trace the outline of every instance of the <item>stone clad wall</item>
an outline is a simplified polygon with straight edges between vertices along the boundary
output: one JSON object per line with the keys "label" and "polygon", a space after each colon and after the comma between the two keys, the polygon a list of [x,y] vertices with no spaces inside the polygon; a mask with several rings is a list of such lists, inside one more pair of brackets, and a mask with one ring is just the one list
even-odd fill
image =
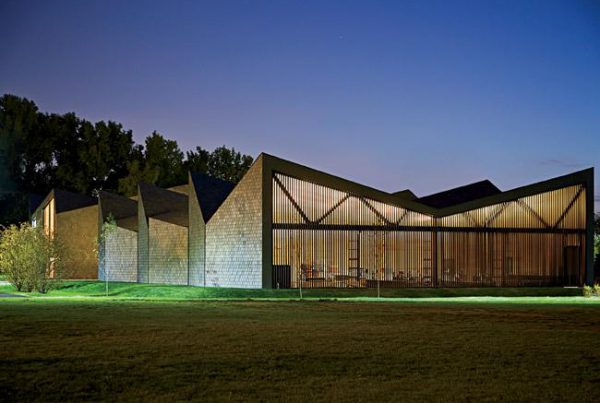
{"label": "stone clad wall", "polygon": [[137,232],[115,226],[114,230],[106,235],[105,243],[98,273],[99,280],[106,280],[107,276],[109,281],[135,282],[138,280],[137,269]]}
{"label": "stone clad wall", "polygon": [[148,233],[149,235],[148,222],[144,210],[143,203],[139,202],[138,205],[138,249],[137,247],[138,255],[138,274],[137,281],[140,283],[149,283],[149,275],[148,268],[149,270],[148,241]]}
{"label": "stone clad wall", "polygon": [[204,286],[205,275],[205,226],[198,201],[192,185],[190,185],[189,210],[189,223],[188,236],[189,260],[188,264],[189,268],[190,285]]}
{"label": "stone clad wall", "polygon": [[262,160],[258,159],[211,218],[206,226],[206,286],[221,287],[262,288]]}
{"label": "stone clad wall", "polygon": [[153,283],[186,285],[188,282],[188,228],[165,222],[157,219],[149,218],[149,278],[148,282]]}
{"label": "stone clad wall", "polygon": [[56,214],[56,235],[58,239],[64,247],[64,273],[62,273],[62,278],[81,279],[97,279],[98,273],[98,261],[96,253],[97,246],[98,226],[98,206],[94,205],[88,207],[80,208]]}

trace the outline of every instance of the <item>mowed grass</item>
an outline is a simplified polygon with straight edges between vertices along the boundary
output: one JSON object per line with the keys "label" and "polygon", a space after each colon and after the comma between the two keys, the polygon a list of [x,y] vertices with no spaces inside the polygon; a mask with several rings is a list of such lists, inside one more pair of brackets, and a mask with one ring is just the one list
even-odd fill
{"label": "mowed grass", "polygon": [[[303,298],[309,299],[334,298],[376,298],[378,294],[377,289],[358,288],[354,289],[291,289],[244,289],[209,287],[179,286],[174,285],[110,282],[108,286],[108,296],[112,299],[180,300],[233,299],[241,300],[252,299],[299,299],[301,291]],[[520,288],[442,288],[380,289],[379,294],[381,298],[438,298],[461,297],[573,297],[582,295],[581,289],[573,288],[549,287],[524,287]],[[50,290],[47,294],[22,294],[40,297],[104,297],[106,293],[106,283],[99,281],[64,281],[55,289]],[[4,284],[0,289],[0,293],[17,293],[13,286]]]}
{"label": "mowed grass", "polygon": [[600,305],[518,305],[419,303],[272,302],[168,302],[126,301],[112,302],[35,299],[15,301],[7,299],[0,301],[0,400],[181,400],[238,401],[242,400],[325,401],[593,401],[600,398]]}

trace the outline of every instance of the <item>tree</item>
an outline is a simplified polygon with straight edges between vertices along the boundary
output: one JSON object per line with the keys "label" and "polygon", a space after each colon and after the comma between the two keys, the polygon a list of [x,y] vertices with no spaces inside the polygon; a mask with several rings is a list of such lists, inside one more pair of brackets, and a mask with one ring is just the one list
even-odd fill
{"label": "tree", "polygon": [[36,165],[40,163],[49,162],[50,155],[41,155],[38,142],[44,143],[43,139],[39,138],[39,131],[38,108],[32,101],[7,94],[0,98],[0,169],[2,177],[6,177],[5,187],[10,187],[11,190],[16,190],[24,184],[28,184],[32,181],[35,171]]}
{"label": "tree", "polygon": [[248,155],[243,155],[232,148],[230,149],[225,146],[222,146],[215,149],[210,155],[207,174],[218,178],[236,183],[240,180],[252,164],[254,159]]}
{"label": "tree", "polygon": [[186,181],[187,175],[183,165],[183,152],[180,150],[176,141],[165,139],[159,132],[154,131],[151,136],[147,137],[145,141],[145,164],[158,171],[156,184],[161,187],[168,187],[181,184]]}
{"label": "tree", "polygon": [[103,189],[117,189],[119,178],[125,175],[127,168],[127,164],[131,159],[133,145],[132,132],[123,130],[122,125],[111,121],[107,122],[100,121],[93,126],[87,122],[82,126],[86,129],[80,134],[81,142],[78,151],[79,159],[87,187],[83,193],[94,194]]}
{"label": "tree", "polygon": [[186,159],[184,164],[186,171],[206,173],[208,172],[208,167],[211,155],[209,151],[205,150],[199,146],[197,146],[195,151],[187,151],[186,155]]}
{"label": "tree", "polygon": [[0,224],[8,224],[18,222],[27,217],[28,207],[28,199],[25,193],[39,187],[44,193],[49,187],[42,181],[46,176],[44,172],[50,164],[52,158],[47,150],[48,140],[40,135],[39,113],[37,107],[32,101],[7,94],[0,98]]}
{"label": "tree", "polygon": [[145,139],[145,148],[140,146],[134,154],[127,165],[128,175],[119,180],[119,191],[124,194],[129,195],[136,194],[138,182],[143,182],[154,184],[161,187],[168,187],[183,184],[187,179],[187,172],[184,166],[183,157],[183,152],[180,150],[176,141],[166,139],[156,131]]}
{"label": "tree", "polygon": [[94,196],[98,190],[118,190],[120,194],[131,195],[137,193],[137,184],[142,181],[167,188],[187,182],[187,171],[203,172],[219,178],[234,182],[238,182],[253,162],[252,157],[222,146],[210,152],[198,146],[184,155],[176,141],[167,139],[156,131],[147,137],[144,145],[135,145],[131,130],[124,130],[121,124],[112,121],[92,123],[71,113],[61,114],[49,114],[40,112],[33,101],[13,95],[6,94],[0,98],[0,224],[8,224],[27,220],[30,194],[44,195],[54,187]]}

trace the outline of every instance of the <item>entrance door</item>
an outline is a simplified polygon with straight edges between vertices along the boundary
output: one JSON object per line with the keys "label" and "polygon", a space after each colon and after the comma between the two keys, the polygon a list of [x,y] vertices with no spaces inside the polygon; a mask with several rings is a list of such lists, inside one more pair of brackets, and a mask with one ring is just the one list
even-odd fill
{"label": "entrance door", "polygon": [[580,263],[581,255],[579,246],[565,246],[563,255],[564,257],[564,285],[569,286],[578,286],[578,280],[580,272]]}

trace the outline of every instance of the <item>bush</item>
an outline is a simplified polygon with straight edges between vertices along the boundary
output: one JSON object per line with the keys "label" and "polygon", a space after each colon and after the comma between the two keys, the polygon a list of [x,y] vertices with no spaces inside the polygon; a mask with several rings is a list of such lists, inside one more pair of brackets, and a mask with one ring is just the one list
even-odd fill
{"label": "bush", "polygon": [[592,297],[600,297],[600,284],[598,283],[597,283],[593,286],[584,285],[583,290],[583,296],[587,298]]}
{"label": "bush", "polygon": [[5,275],[7,280],[19,291],[31,292],[36,291],[44,293],[60,278],[62,263],[61,249],[57,240],[47,236],[42,228],[23,223],[19,226],[13,225],[2,229],[0,233],[0,271]]}

